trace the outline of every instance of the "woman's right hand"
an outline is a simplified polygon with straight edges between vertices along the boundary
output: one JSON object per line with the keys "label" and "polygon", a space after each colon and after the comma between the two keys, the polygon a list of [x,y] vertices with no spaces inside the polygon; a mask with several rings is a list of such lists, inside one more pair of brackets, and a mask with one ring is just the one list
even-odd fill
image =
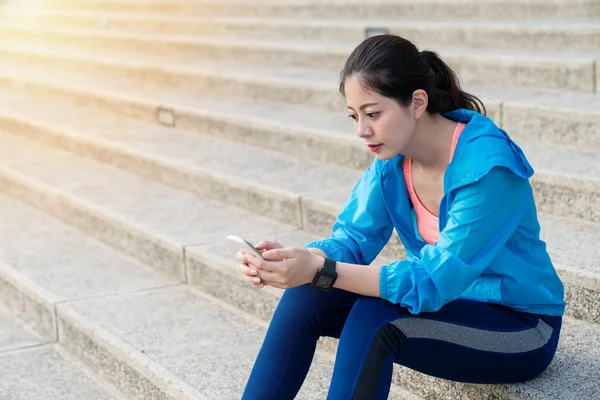
{"label": "woman's right hand", "polygon": [[[246,256],[247,251],[244,249],[240,249],[236,254],[236,258],[241,262],[240,267],[240,271],[244,277],[245,280],[252,284],[257,288],[263,288],[265,285],[257,275],[258,271],[254,268],[248,265],[248,260]],[[259,251],[263,252],[274,249],[279,249],[284,247],[280,243],[273,241],[261,241],[255,246]]]}

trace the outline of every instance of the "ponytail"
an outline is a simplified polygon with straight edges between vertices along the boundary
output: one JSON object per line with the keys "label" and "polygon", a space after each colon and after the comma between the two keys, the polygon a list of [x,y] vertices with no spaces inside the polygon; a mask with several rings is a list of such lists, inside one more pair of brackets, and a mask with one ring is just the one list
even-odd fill
{"label": "ponytail", "polygon": [[428,110],[432,112],[444,112],[460,108],[472,110],[485,115],[487,110],[480,99],[473,95],[461,90],[458,78],[455,73],[435,52],[426,50],[420,53],[429,67],[433,78],[433,82],[432,93],[428,93],[430,100]]}

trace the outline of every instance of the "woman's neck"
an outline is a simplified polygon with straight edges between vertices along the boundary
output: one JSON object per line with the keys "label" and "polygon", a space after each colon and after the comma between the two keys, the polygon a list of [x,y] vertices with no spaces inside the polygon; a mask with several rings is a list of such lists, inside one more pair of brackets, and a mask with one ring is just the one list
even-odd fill
{"label": "woman's neck", "polygon": [[431,114],[425,113],[417,122],[413,138],[405,150],[405,156],[410,158],[424,170],[429,171],[445,171],[449,163],[453,137],[457,123],[444,117],[439,114]]}

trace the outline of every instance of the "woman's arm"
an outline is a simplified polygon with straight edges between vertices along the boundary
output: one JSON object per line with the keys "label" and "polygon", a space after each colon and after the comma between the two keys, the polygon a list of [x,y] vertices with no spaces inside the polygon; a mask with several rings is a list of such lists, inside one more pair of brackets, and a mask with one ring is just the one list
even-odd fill
{"label": "woman's arm", "polygon": [[307,250],[313,254],[325,258],[323,257],[327,257],[326,255],[321,249],[317,248],[307,248]]}
{"label": "woman's arm", "polygon": [[390,239],[393,229],[393,225],[384,202],[380,182],[381,164],[375,159],[373,164],[367,169],[353,189],[334,223],[331,235],[325,239],[306,244],[305,249],[319,249],[322,253],[316,253],[339,262],[366,265],[370,264]]}
{"label": "woman's arm", "polygon": [[[263,255],[265,259],[261,259],[249,252],[243,251],[239,256],[242,262],[249,262],[250,268],[255,269],[255,273],[250,274],[268,285],[280,288],[289,288],[311,283],[318,270],[324,266],[324,256],[315,252],[323,253],[316,249],[283,248],[266,251]],[[379,297],[380,283],[379,275],[381,267],[375,267],[341,262],[337,262],[336,270],[338,275],[334,287],[372,297]]]}
{"label": "woman's arm", "polygon": [[[396,261],[381,267],[359,265],[337,261],[337,280],[334,287],[368,296],[379,297],[408,308],[412,313],[434,312],[466,291],[485,270],[504,246],[520,222],[533,194],[528,180],[517,176],[507,169],[499,167],[493,169],[484,177],[475,183],[458,190],[449,212],[448,222],[434,245],[424,245],[419,256]],[[251,263],[257,270],[257,275],[264,283],[281,288],[289,288],[311,282],[318,269],[324,266],[324,258],[305,249],[287,248],[271,250],[263,254],[268,262],[250,254]]]}
{"label": "woman's arm", "polygon": [[337,263],[337,271],[338,277],[334,285],[334,287],[366,296],[377,297],[381,297],[380,292],[380,276],[381,266],[368,266],[344,263]]}

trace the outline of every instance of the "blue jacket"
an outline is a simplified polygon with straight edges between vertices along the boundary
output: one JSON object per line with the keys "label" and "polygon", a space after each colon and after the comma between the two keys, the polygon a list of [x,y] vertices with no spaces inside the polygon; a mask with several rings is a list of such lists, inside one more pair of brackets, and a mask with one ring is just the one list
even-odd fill
{"label": "blue jacket", "polygon": [[416,228],[416,217],[408,196],[402,169],[403,154],[386,161],[376,160],[365,172],[349,196],[333,227],[333,232],[327,239],[306,244],[305,248],[318,247],[329,257],[341,262],[369,265],[389,240],[394,227],[406,249],[407,258],[382,267],[380,275],[381,298],[408,308],[411,313],[434,312],[450,301],[460,298],[503,305],[525,312],[556,316],[564,314],[564,289],[547,252],[545,242],[539,239],[540,225],[529,179],[533,174],[533,170],[521,149],[487,117],[472,111],[462,109],[444,114],[446,118],[466,124],[444,177],[444,191],[439,210],[439,239],[432,246],[421,239]]}

